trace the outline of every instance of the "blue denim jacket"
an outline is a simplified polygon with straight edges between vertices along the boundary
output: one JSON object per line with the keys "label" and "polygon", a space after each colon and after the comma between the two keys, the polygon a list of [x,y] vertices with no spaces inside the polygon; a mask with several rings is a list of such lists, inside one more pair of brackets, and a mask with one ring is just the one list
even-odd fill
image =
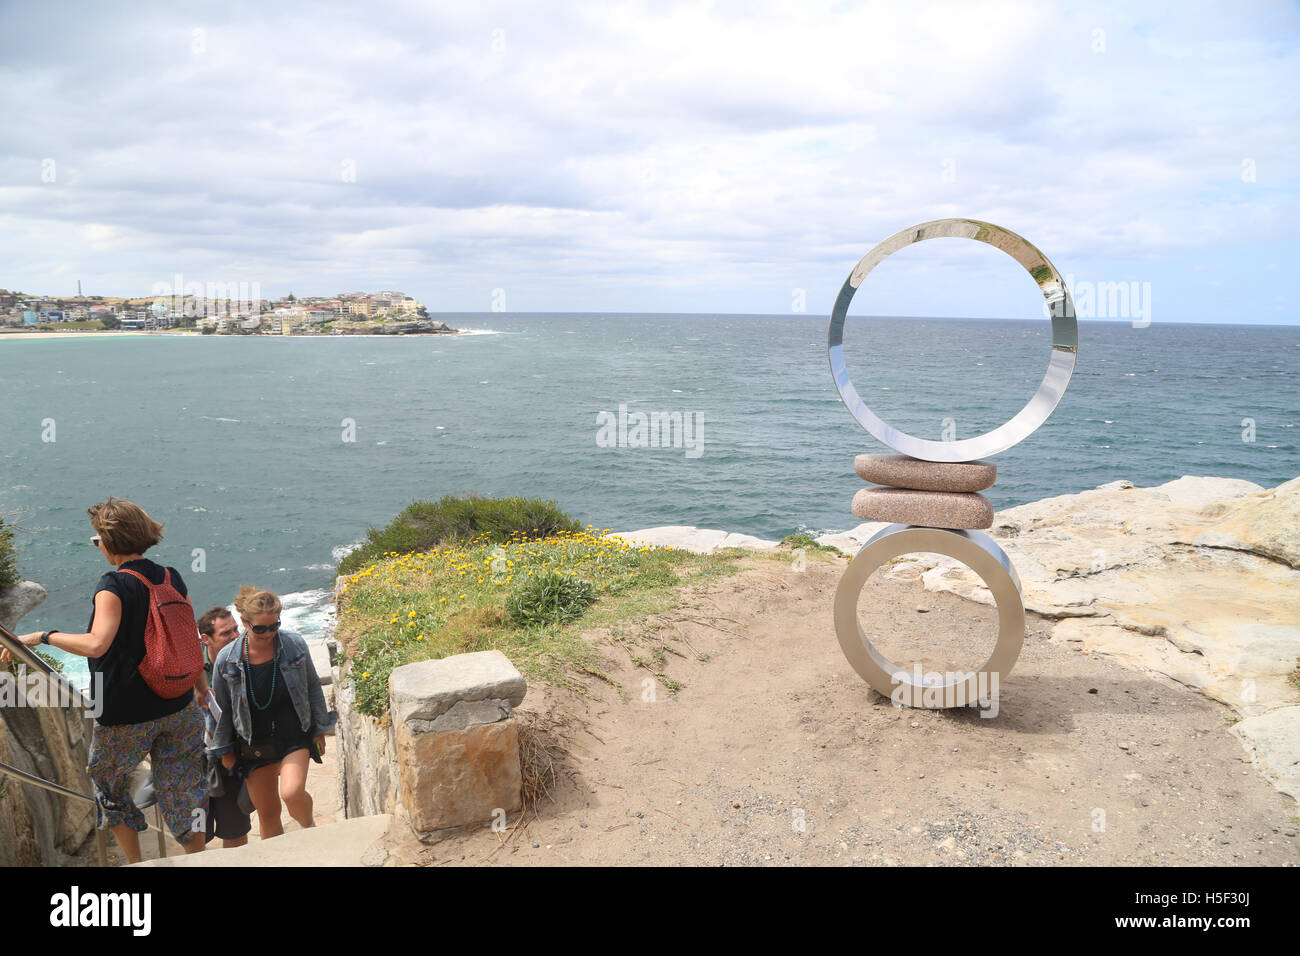
{"label": "blue denim jacket", "polygon": [[[221,716],[208,752],[216,757],[234,751],[234,732],[250,744],[252,723],[243,664],[244,644],[248,635],[242,635],[222,649],[214,663],[211,685]],[[279,634],[278,668],[304,732],[314,736],[328,732],[336,725],[337,713],[326,710],[324,695],[306,643],[296,632],[281,630]]]}

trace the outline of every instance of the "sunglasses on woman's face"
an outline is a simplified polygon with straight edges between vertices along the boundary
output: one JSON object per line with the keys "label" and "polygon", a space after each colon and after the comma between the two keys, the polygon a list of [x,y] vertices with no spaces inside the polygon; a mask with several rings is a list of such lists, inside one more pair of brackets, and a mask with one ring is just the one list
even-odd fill
{"label": "sunglasses on woman's face", "polygon": [[91,546],[98,547],[101,541],[101,536],[95,535],[89,539]]}
{"label": "sunglasses on woman's face", "polygon": [[257,634],[263,634],[269,632],[273,633],[279,630],[282,623],[278,621],[269,625],[252,625],[251,630]]}

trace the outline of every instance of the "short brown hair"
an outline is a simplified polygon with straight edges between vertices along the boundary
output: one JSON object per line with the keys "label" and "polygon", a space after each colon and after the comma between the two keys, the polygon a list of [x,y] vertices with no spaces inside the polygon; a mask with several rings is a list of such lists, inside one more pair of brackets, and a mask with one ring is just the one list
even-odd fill
{"label": "short brown hair", "polygon": [[238,612],[246,621],[257,615],[279,613],[282,608],[280,599],[272,592],[247,585],[242,585],[234,602]]}
{"label": "short brown hair", "polygon": [[127,500],[109,497],[106,501],[92,506],[87,510],[92,526],[100,537],[106,551],[111,554],[120,555],[142,554],[163,539],[163,525],[151,518],[142,508]]}
{"label": "short brown hair", "polygon": [[216,622],[225,617],[233,617],[228,608],[223,606],[215,606],[204,613],[197,621],[197,626],[200,633],[207,636],[212,636],[215,632]]}

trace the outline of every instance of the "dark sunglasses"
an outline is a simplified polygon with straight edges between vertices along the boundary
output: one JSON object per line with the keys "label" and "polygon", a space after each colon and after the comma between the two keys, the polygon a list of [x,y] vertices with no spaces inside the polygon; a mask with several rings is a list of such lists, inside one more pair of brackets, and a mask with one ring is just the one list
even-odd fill
{"label": "dark sunglasses", "polygon": [[101,536],[96,535],[89,538],[91,546],[99,547],[101,540]]}
{"label": "dark sunglasses", "polygon": [[270,625],[257,625],[251,626],[251,630],[257,634],[263,634],[269,632],[275,633],[281,628],[281,623],[278,621]]}

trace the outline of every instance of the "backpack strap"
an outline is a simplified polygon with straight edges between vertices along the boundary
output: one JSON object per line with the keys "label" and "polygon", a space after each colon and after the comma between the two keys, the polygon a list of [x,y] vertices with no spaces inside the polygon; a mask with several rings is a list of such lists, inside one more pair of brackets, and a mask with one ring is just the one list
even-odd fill
{"label": "backpack strap", "polygon": [[115,573],[127,573],[137,578],[149,588],[155,587],[143,574],[133,569],[118,568]]}

